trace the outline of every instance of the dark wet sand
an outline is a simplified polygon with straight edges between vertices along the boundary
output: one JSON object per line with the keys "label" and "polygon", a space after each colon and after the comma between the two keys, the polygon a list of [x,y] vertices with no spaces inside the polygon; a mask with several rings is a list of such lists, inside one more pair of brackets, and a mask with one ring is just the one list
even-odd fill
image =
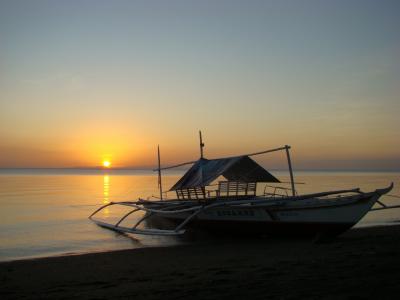
{"label": "dark wet sand", "polygon": [[391,226],[352,230],[329,243],[317,244],[307,240],[273,239],[266,238],[260,239],[223,240],[209,239],[192,245],[164,248],[151,248],[82,255],[9,262],[0,264],[0,299],[192,299],[362,299],[400,299],[400,226]]}

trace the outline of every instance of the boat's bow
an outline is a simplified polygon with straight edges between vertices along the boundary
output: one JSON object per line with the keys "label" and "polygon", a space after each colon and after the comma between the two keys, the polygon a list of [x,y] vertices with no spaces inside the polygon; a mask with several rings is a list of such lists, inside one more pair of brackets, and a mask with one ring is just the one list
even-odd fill
{"label": "boat's bow", "polygon": [[388,187],[380,189],[376,189],[374,193],[376,193],[380,195],[380,196],[384,195],[388,193],[392,190],[394,185],[393,182]]}

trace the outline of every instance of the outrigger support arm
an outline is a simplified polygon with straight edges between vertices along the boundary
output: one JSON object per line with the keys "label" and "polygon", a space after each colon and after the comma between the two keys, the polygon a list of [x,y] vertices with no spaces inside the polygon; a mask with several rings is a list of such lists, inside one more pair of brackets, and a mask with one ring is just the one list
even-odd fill
{"label": "outrigger support arm", "polygon": [[400,208],[400,205],[397,205],[389,206],[380,201],[377,201],[378,204],[382,206],[379,207],[370,209],[370,211],[373,211],[382,210],[396,208]]}
{"label": "outrigger support arm", "polygon": [[[242,201],[229,201],[218,203],[205,204],[187,208],[180,208],[181,204],[175,205],[176,204],[168,205],[162,209],[156,209],[146,208],[139,204],[141,202],[112,202],[99,208],[88,217],[95,223],[100,226],[114,231],[146,235],[162,235],[167,236],[180,235],[185,233],[184,226],[200,213],[203,211],[213,207],[223,206],[231,204],[236,204],[238,205],[250,202],[247,199]],[[191,212],[191,214],[186,218],[173,230],[153,229],[138,229],[137,226],[147,219],[156,214],[164,215],[180,213],[184,213],[185,212]],[[94,219],[93,216],[101,210],[112,205],[121,205],[134,208],[134,209],[125,214],[115,225]],[[128,216],[138,211],[143,211],[148,212],[142,218],[137,221],[135,225],[131,227],[121,226],[122,221],[126,219]]]}

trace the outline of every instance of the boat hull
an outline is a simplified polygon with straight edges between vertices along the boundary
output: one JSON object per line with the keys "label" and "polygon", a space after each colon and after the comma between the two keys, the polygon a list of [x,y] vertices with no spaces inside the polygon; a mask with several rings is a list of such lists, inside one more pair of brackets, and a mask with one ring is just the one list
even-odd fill
{"label": "boat hull", "polygon": [[[195,220],[186,226],[191,231],[195,231],[199,230],[218,235],[261,235],[280,236],[303,237],[311,237],[319,235],[324,236],[329,236],[333,237],[339,235],[352,227],[357,223],[316,223],[312,222],[308,223],[302,222],[280,222],[258,221],[251,222],[235,221],[200,220]],[[174,225],[178,225],[180,221],[176,219],[168,218],[168,220],[173,222]]]}
{"label": "boat hull", "polygon": [[[315,198],[302,201],[289,201],[283,205],[270,206],[240,205],[236,206],[234,205],[214,208],[201,212],[185,226],[190,230],[204,230],[214,234],[250,234],[259,235],[314,236],[318,235],[327,236],[335,236],[344,232],[356,224],[371,208],[378,199],[380,195],[375,193],[370,193],[338,198],[328,200]],[[176,225],[180,223],[191,215],[188,213],[178,213],[180,214],[160,215],[156,215],[151,218],[151,226],[157,226],[157,222],[163,222],[168,221]],[[161,226],[165,227],[165,223]]]}

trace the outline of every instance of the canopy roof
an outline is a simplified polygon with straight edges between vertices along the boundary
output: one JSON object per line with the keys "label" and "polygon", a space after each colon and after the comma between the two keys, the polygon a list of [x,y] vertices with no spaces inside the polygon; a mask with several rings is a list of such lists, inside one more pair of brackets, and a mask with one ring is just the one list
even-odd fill
{"label": "canopy roof", "polygon": [[195,162],[189,170],[184,175],[170,190],[177,190],[205,186],[209,184],[221,175],[230,181],[253,182],[281,182],[248,156],[238,156],[238,157],[215,159],[210,160],[202,158]]}

